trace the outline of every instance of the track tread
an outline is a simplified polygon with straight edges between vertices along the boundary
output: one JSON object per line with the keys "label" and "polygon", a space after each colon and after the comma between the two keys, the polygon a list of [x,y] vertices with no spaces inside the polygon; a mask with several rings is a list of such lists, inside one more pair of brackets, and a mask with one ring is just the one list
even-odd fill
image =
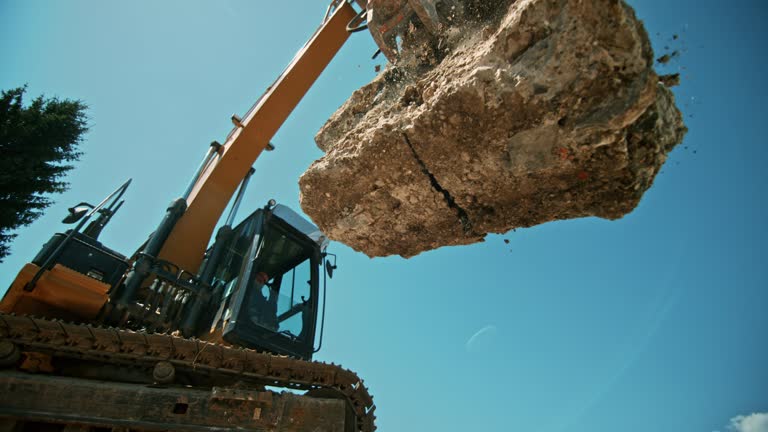
{"label": "track tread", "polygon": [[243,380],[265,382],[272,386],[294,389],[304,389],[325,388],[335,390],[347,399],[357,418],[357,429],[362,432],[375,432],[375,406],[372,398],[362,380],[353,372],[345,369],[338,365],[307,361],[240,348],[224,346],[194,339],[188,339],[166,334],[151,334],[123,329],[102,327],[0,313],[0,337],[12,341],[24,351],[42,352],[57,357],[75,358],[112,364],[143,365],[150,367],[160,361],[167,361],[188,373],[217,374],[239,377]]}

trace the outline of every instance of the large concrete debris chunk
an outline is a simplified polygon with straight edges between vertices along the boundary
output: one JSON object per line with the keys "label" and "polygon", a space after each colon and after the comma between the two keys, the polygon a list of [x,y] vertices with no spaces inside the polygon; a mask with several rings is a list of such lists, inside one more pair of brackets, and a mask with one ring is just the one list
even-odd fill
{"label": "large concrete debris chunk", "polygon": [[673,97],[653,70],[653,53],[646,32],[626,2],[615,0],[518,0],[507,4],[496,19],[460,30],[466,35],[436,67],[415,75],[403,67],[390,66],[371,83],[356,91],[319,132],[315,141],[327,154],[308,168],[300,180],[302,209],[331,237],[371,256],[400,255],[407,257],[442,246],[466,244],[482,240],[487,233],[498,233],[555,220],[594,216],[616,220],[634,209],[658,172],[669,151],[681,141],[686,131]]}

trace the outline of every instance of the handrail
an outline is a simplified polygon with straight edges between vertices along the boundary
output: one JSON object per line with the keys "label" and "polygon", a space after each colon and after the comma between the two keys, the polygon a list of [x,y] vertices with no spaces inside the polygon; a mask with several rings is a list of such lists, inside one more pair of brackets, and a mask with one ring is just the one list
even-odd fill
{"label": "handrail", "polygon": [[74,229],[70,230],[64,240],[62,240],[56,248],[43,263],[30,281],[25,284],[24,291],[33,291],[36,284],[44,272],[49,269],[54,260],[58,257],[66,244],[70,242],[74,235],[78,233],[89,219],[94,214],[99,210],[112,198],[119,193],[118,200],[130,184],[133,179],[130,179],[110,194],[96,206],[86,215],[85,215]]}

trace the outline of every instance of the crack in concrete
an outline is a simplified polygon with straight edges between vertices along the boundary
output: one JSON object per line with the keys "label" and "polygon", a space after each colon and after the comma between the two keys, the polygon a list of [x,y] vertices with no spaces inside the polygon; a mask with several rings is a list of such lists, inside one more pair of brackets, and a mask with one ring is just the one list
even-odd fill
{"label": "crack in concrete", "polygon": [[419,156],[414,147],[405,133],[402,133],[405,142],[410,149],[413,155],[420,167],[422,171],[428,178],[434,190],[442,194],[448,207],[454,210],[462,226],[463,231],[467,235],[473,234],[472,222],[471,222],[465,209],[458,205],[449,191],[442,187],[433,174],[430,172],[425,163]]}

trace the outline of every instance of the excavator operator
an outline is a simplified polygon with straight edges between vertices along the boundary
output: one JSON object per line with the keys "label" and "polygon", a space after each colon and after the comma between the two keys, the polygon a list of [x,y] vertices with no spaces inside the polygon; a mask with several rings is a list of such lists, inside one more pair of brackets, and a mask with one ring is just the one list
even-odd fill
{"label": "excavator operator", "polygon": [[256,285],[249,306],[249,314],[252,321],[260,325],[273,331],[276,331],[278,327],[277,316],[277,304],[279,293],[280,281],[276,279],[271,284],[267,282],[271,279],[267,273],[260,271],[255,275],[254,280]]}

